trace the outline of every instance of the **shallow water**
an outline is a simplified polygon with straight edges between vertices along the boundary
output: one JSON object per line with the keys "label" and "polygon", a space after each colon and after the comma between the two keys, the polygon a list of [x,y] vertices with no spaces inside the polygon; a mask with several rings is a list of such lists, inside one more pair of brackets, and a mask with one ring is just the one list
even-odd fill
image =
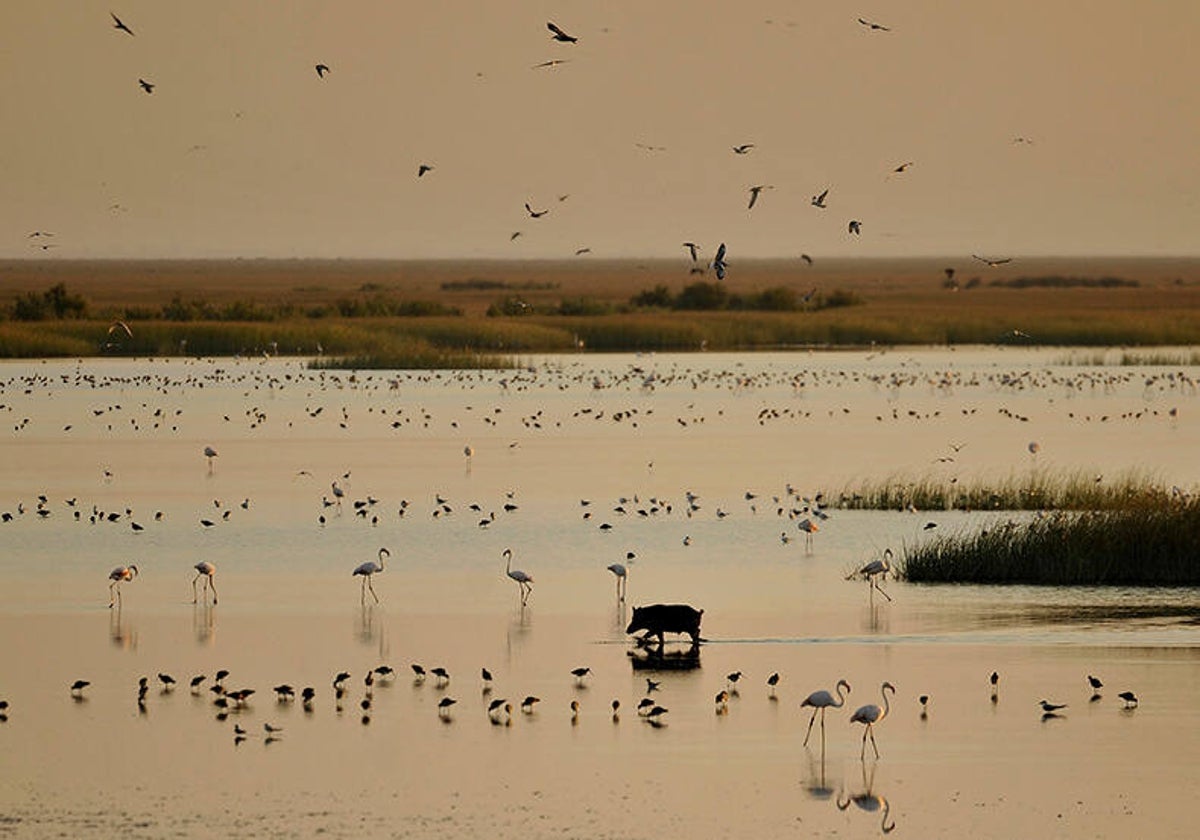
{"label": "shallow water", "polygon": [[[881,552],[1007,517],[1004,513],[831,511],[808,550],[794,520],[775,512],[802,504],[796,498],[887,475],[1006,476],[1030,470],[1151,471],[1163,482],[1194,487],[1200,441],[1195,388],[1184,369],[1057,367],[1053,354],[1005,349],[873,353],[533,358],[524,372],[314,374],[287,360],[100,361],[0,365],[1,477],[0,571],[6,580],[0,614],[0,697],[11,705],[0,731],[0,835],[377,835],[612,836],[878,834],[885,826],[922,836],[1191,836],[1179,793],[1194,773],[1194,693],[1200,686],[1200,590],[883,585],[893,602],[844,577]],[[682,601],[705,608],[701,668],[657,673],[635,668],[624,630],[631,604]],[[802,745],[809,716],[798,701],[844,676],[854,687],[847,708],[878,701],[886,679],[899,689],[876,736],[882,758],[859,761],[862,733],[846,709],[829,711],[825,744]],[[229,668],[226,688],[255,687],[249,706],[218,723],[210,692],[189,693],[187,678]],[[192,563],[214,561],[220,605],[192,605]],[[384,546],[392,553],[366,606],[351,570]],[[635,713],[649,672],[660,680],[666,725],[654,728]],[[514,710],[510,726],[489,723],[485,701],[541,696],[532,716]],[[400,677],[374,687],[369,723],[362,723],[363,674],[386,662]],[[527,608],[504,573],[503,548],[536,580]],[[272,685],[316,686],[314,710],[274,701]],[[108,570],[132,561],[141,571],[109,611]],[[627,605],[618,604],[609,565],[632,551]],[[450,684],[413,683],[411,662],[448,668]],[[713,699],[733,670],[745,673],[725,715]],[[339,712],[330,682],[342,669],[353,673]],[[1059,718],[1042,720],[1041,698],[1069,704]],[[144,711],[136,703],[138,676],[152,681]],[[1115,693],[1136,690],[1140,707],[1125,711]],[[79,702],[66,689],[77,677],[92,681]],[[157,672],[170,672],[183,685],[163,694]],[[1105,680],[1101,698],[1092,701],[1086,674]],[[439,721],[438,699],[456,698],[449,720]],[[285,727],[278,740],[264,740],[262,723]],[[581,664],[593,670],[580,686],[568,672]],[[1001,673],[995,703],[986,677]],[[485,695],[479,668],[496,675]],[[764,680],[782,674],[774,699]],[[234,722],[251,734],[235,745]]]}

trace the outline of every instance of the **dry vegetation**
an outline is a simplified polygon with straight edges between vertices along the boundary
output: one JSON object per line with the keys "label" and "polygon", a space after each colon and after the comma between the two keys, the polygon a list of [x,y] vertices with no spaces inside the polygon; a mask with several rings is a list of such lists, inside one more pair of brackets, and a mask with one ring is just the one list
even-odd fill
{"label": "dry vegetation", "polygon": [[[1019,343],[1070,346],[1184,346],[1200,344],[1200,260],[1020,260],[996,270],[965,260],[829,260],[810,267],[798,261],[738,261],[723,284],[731,296],[841,296],[859,305],[802,308],[797,311],[684,311],[631,306],[632,298],[660,286],[677,296],[690,284],[714,279],[690,274],[683,257],[663,261],[467,262],[273,261],[118,262],[22,261],[0,265],[0,356],[172,353],[226,353],[274,347],[280,352],[312,353],[319,342],[328,354],[354,357],[357,364],[402,364],[416,346],[415,363],[441,357],[446,364],[467,362],[481,354],[589,349],[632,350],[750,349],[802,345]],[[88,303],[84,320],[13,321],[14,306],[25,296],[42,294],[58,283]],[[118,317],[136,326],[134,340],[104,347],[106,326]],[[955,281],[947,282],[946,267],[956,267]],[[179,317],[163,318],[168,308]]]}

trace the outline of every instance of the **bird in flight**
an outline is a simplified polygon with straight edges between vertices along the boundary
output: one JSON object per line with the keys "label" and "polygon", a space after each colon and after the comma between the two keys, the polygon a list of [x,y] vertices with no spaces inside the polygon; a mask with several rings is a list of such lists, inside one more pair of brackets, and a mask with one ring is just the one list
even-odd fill
{"label": "bird in flight", "polygon": [[801,253],[800,258],[809,266],[813,265],[813,258],[806,253]]}
{"label": "bird in flight", "polygon": [[715,271],[719,280],[723,280],[725,276],[725,272],[727,267],[725,260],[726,247],[725,243],[721,243],[712,262],[712,267]]}
{"label": "bird in flight", "polygon": [[55,235],[53,233],[39,230],[35,230],[28,235],[28,238],[47,237],[51,237]]}
{"label": "bird in flight", "polygon": [[748,205],[748,209],[752,209],[757,201],[762,190],[767,189],[773,189],[773,186],[769,185],[758,185],[750,187],[750,196]]}
{"label": "bird in flight", "polygon": [[434,167],[432,165],[424,164],[419,164],[417,176],[419,178],[428,172],[433,170]]}
{"label": "bird in flight", "polygon": [[909,161],[896,166],[892,171],[893,175],[894,174],[904,173],[907,169],[913,165],[913,161]]}
{"label": "bird in flight", "polygon": [[690,241],[682,243],[684,247],[688,249],[693,262],[697,262],[698,258],[698,250],[699,246],[695,243]]}
{"label": "bird in flight", "polygon": [[569,63],[569,59],[551,59],[532,66],[532,69],[552,68],[561,64]]}
{"label": "bird in flight", "polygon": [[1011,262],[1013,258],[1009,257],[996,259],[983,257],[983,256],[972,254],[972,257],[977,260],[984,263],[990,267],[996,267]]}
{"label": "bird in flight", "polygon": [[574,255],[578,256],[586,254],[591,253],[591,247],[583,247],[575,250]]}
{"label": "bird in flight", "polygon": [[875,22],[869,21],[860,17],[856,20],[862,25],[873,31],[891,31],[889,27]]}
{"label": "bird in flight", "polygon": [[823,209],[827,207],[825,201],[829,191],[829,188],[827,188],[819,194],[814,196],[811,201],[812,206]]}
{"label": "bird in flight", "polygon": [[325,75],[331,71],[327,64],[319,63],[315,65],[315,70],[319,78],[324,78]]}
{"label": "bird in flight", "polygon": [[848,224],[848,232],[855,235],[861,235],[861,222],[858,220],[851,220]]}
{"label": "bird in flight", "polygon": [[732,149],[736,154],[743,155],[747,154],[750,150],[754,148],[756,144],[750,143],[733,146]]}
{"label": "bird in flight", "polygon": [[547,214],[549,210],[545,210],[535,211],[527,201],[524,206],[531,218],[537,219]]}
{"label": "bird in flight", "polygon": [[565,43],[574,43],[579,40],[575,37],[570,35],[564,31],[553,22],[548,22],[547,27],[553,34],[553,40]]}
{"label": "bird in flight", "polygon": [[110,12],[110,15],[114,22],[114,28],[127,33],[128,35],[133,36],[134,34],[131,29],[118,18],[114,13]]}
{"label": "bird in flight", "polygon": [[138,82],[141,88],[148,94],[152,94],[155,84],[147,81],[139,77]]}

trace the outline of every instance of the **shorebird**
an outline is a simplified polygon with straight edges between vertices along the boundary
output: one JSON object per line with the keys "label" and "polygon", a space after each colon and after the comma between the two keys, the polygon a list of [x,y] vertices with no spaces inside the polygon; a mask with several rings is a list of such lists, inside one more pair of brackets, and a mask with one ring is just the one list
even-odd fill
{"label": "shorebird", "polygon": [[1125,708],[1133,708],[1137,706],[1139,701],[1135,694],[1131,691],[1123,691],[1117,696],[1125,702]]}
{"label": "shorebird", "polygon": [[1044,699],[1038,702],[1044,713],[1051,714],[1067,707],[1067,704],[1058,704],[1052,703]]}
{"label": "shorebird", "polygon": [[592,672],[591,671],[590,667],[577,667],[570,672],[575,677],[577,686],[582,686],[585,677]]}
{"label": "shorebird", "polygon": [[575,37],[570,35],[564,31],[553,22],[548,22],[547,27],[552,33],[553,40],[565,43],[575,43],[579,40]]}
{"label": "shorebird", "polygon": [[73,682],[70,687],[71,694],[77,698],[82,696],[82,691],[91,684],[89,681],[80,679]]}
{"label": "shorebird", "polygon": [[1094,696],[1099,694],[1100,689],[1104,686],[1102,682],[1099,678],[1089,674],[1087,677],[1088,682],[1092,690]]}

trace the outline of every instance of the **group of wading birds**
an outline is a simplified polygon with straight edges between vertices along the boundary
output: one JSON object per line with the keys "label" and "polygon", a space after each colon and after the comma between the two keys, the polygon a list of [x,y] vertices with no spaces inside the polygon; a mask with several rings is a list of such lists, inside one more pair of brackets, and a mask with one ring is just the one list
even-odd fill
{"label": "group of wading birds", "polygon": [[[890,714],[889,691],[894,698],[896,687],[886,680],[880,687],[882,704],[869,703],[856,708],[849,720],[864,726],[859,759],[864,759],[868,739],[876,758],[880,756],[873,729]],[[822,751],[825,743],[825,717],[827,709],[843,707],[851,690],[850,684],[842,678],[832,693],[823,689],[812,692],[799,705],[812,710],[803,745],[807,746],[816,720],[820,715]],[[245,708],[255,689],[226,690],[224,683],[229,671],[218,671],[210,689],[215,695],[219,721]],[[660,682],[647,677],[647,691],[636,707],[638,716],[653,727],[663,727],[668,710],[650,696],[661,687]],[[196,575],[192,580],[194,604],[202,597],[206,604],[211,591],[213,605],[217,603],[214,563],[205,560],[195,565]],[[360,702],[363,724],[369,724],[373,701],[373,687],[377,679],[390,682],[396,678],[391,666],[379,665],[364,676],[365,693]],[[372,576],[384,571],[384,563],[391,551],[380,547],[377,561],[363,562],[351,574],[362,578],[361,595],[364,604],[368,590],[378,604],[379,599],[372,586]],[[512,550],[504,549],[505,574],[518,585],[522,608],[532,592],[533,576],[511,566]],[[882,559],[870,561],[855,573],[867,579],[869,586],[885,595],[877,580],[890,570],[890,549]],[[730,698],[736,697],[743,674],[739,670],[728,674],[726,685],[714,698],[716,714],[728,714]],[[490,699],[486,707],[487,719],[494,725],[511,725],[513,705],[507,698]],[[120,584],[137,576],[137,566],[119,566],[110,573],[110,608],[121,603]],[[442,666],[427,670],[416,663],[411,665],[415,683],[421,684],[432,674],[439,689],[447,688],[451,674]],[[341,713],[351,674],[342,670],[332,680],[338,709]],[[1067,704],[1042,699],[1038,701],[1044,721],[1063,717]],[[442,721],[450,723],[457,700],[447,695],[439,699],[436,712]],[[617,598],[623,602],[628,568],[616,562],[608,567],[617,579]],[[273,687],[279,703],[294,701],[297,691],[288,683]],[[308,685],[299,692],[304,711],[311,712],[316,698],[316,689]],[[518,706],[525,716],[533,716],[540,697],[527,694]],[[1101,700],[1102,680],[1087,674],[1091,703]],[[139,710],[144,712],[150,679],[143,677],[139,680],[137,700]],[[1127,711],[1138,707],[1138,698],[1131,690],[1118,693]],[[480,669],[484,696],[492,694],[493,675],[487,668]],[[280,739],[282,728],[264,722],[265,739],[268,743]],[[989,677],[992,703],[998,702],[1000,675],[994,670]],[[90,681],[80,679],[70,686],[72,696],[81,700]],[[164,694],[174,690],[176,680],[166,673],[157,674]],[[580,666],[570,672],[580,688],[592,669]],[[581,708],[578,698],[570,702],[571,724],[578,723]],[[198,694],[207,677],[198,674],[190,679],[191,692]],[[777,671],[766,679],[773,700],[781,676]],[[918,696],[922,720],[928,716],[929,695]],[[235,743],[242,743],[250,733],[235,723]],[[611,702],[613,723],[620,721],[620,699]],[[7,720],[8,701],[0,701],[0,723]],[[650,644],[648,636],[638,640],[642,646]]]}

